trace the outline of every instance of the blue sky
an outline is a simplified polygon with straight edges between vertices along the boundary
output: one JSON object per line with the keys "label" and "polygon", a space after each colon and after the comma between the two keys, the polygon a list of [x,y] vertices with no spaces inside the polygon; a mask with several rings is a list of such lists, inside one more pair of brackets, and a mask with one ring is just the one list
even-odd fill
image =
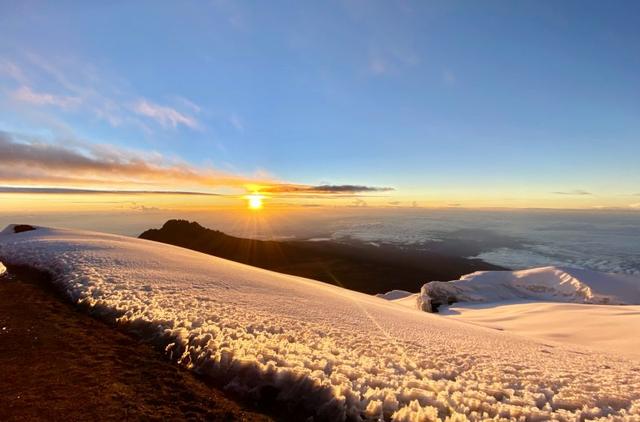
{"label": "blue sky", "polygon": [[[15,142],[37,142],[78,149],[89,155],[99,154],[92,146],[108,147],[122,161],[132,149],[138,158],[159,166],[178,166],[257,179],[267,178],[302,185],[351,184],[396,188],[389,196],[442,204],[469,200],[469,205],[539,205],[572,202],[573,206],[640,206],[640,55],[640,2],[445,1],[207,2],[0,2],[0,129]],[[27,172],[22,178],[4,179],[4,186],[32,181]],[[63,183],[37,174],[33,183],[53,185]]]}

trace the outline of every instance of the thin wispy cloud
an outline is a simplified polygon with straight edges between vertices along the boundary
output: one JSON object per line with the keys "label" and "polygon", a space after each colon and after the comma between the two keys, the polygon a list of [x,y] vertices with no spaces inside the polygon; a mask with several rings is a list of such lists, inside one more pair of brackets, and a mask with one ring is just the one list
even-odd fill
{"label": "thin wispy cloud", "polygon": [[375,75],[383,75],[389,73],[389,66],[387,62],[383,58],[375,56],[376,57],[370,57],[368,68],[370,72]]}
{"label": "thin wispy cloud", "polygon": [[64,60],[51,60],[43,56],[32,53],[25,53],[20,60],[0,62],[0,87],[4,86],[9,93],[5,100],[22,107],[29,106],[36,108],[48,107],[62,113],[86,114],[105,122],[113,127],[136,127],[146,133],[153,132],[152,128],[173,129],[180,127],[201,130],[205,127],[194,115],[202,111],[201,107],[188,99],[178,96],[168,97],[174,98],[173,105],[160,104],[133,92],[127,83],[112,77],[105,78],[100,71],[84,61]]}
{"label": "thin wispy cloud", "polygon": [[244,132],[245,128],[244,124],[241,118],[236,114],[234,113],[233,112],[229,118],[230,123],[233,127],[240,132]]}
{"label": "thin wispy cloud", "polygon": [[176,128],[181,125],[194,129],[198,129],[200,127],[198,121],[192,116],[188,115],[170,107],[156,104],[144,99],[141,99],[134,104],[133,109],[136,113],[145,116],[154,120],[162,126],[167,128],[169,127]]}
{"label": "thin wispy cloud", "polygon": [[4,60],[0,62],[0,75],[2,75],[20,83],[23,84],[27,82],[27,78],[26,77],[19,66],[18,66],[13,62]]}
{"label": "thin wispy cloud", "polygon": [[419,57],[412,49],[405,46],[389,43],[377,44],[369,50],[367,67],[370,74],[378,76],[394,74],[398,73],[405,69],[418,64],[420,61]]}
{"label": "thin wispy cloud", "polygon": [[4,66],[0,72],[5,78],[3,85],[7,87],[14,83],[13,93],[6,98],[16,104],[36,107],[49,106],[63,112],[81,113],[106,122],[112,126],[117,127],[127,124],[143,127],[145,125],[122,105],[126,100],[126,96],[120,92],[124,91],[116,84],[107,81],[99,75],[98,71],[84,62],[66,61],[62,63],[49,60],[43,56],[32,53],[26,53],[20,57]]}
{"label": "thin wispy cloud", "polygon": [[552,192],[553,194],[562,195],[567,195],[582,196],[593,195],[592,193],[584,190],[578,189],[574,189],[576,190],[562,191],[556,191]]}
{"label": "thin wispy cloud", "polygon": [[56,95],[44,92],[36,92],[27,86],[22,86],[11,94],[12,98],[20,102],[31,104],[38,106],[54,106],[66,109],[73,108],[81,104],[81,98],[72,96]]}
{"label": "thin wispy cloud", "polygon": [[176,100],[187,108],[189,108],[192,112],[196,113],[200,113],[203,109],[197,104],[191,100],[183,97],[181,96],[175,96]]}

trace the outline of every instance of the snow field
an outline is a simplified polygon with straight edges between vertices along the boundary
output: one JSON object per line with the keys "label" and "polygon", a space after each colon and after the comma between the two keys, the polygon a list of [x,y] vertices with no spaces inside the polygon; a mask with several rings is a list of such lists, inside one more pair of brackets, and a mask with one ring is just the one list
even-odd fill
{"label": "snow field", "polygon": [[602,353],[578,346],[552,345],[402,307],[381,299],[310,280],[270,272],[164,244],[106,234],[47,228],[16,234],[9,229],[0,234],[0,259],[7,263],[26,264],[52,272],[55,282],[73,301],[95,309],[153,341],[163,344],[169,357],[188,368],[218,380],[230,391],[250,397],[272,395],[285,406],[314,416],[316,420],[477,421],[490,418],[498,420],[640,420],[640,364],[615,353]]}

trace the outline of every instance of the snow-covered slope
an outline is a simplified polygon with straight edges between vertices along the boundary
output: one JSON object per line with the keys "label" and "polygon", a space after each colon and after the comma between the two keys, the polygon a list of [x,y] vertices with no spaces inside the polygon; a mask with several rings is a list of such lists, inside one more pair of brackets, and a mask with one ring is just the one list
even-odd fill
{"label": "snow-covered slope", "polygon": [[0,258],[6,262],[28,264],[53,272],[56,282],[76,301],[119,317],[119,322],[140,329],[140,334],[166,344],[167,353],[186,367],[223,381],[230,390],[251,396],[278,391],[278,401],[307,409],[321,419],[451,420],[518,419],[535,421],[604,418],[636,421],[640,416],[640,364],[613,352],[603,353],[579,346],[556,346],[402,307],[385,300],[306,279],[269,272],[168,245],[112,235],[66,230],[40,228],[15,235],[9,229],[0,235]]}
{"label": "snow-covered slope", "polygon": [[455,304],[440,310],[440,314],[450,318],[509,332],[546,342],[577,344],[604,351],[614,350],[640,361],[640,305],[631,306],[600,305],[548,302],[533,302],[513,303],[503,302],[490,304],[475,304],[465,303]]}
{"label": "snow-covered slope", "polygon": [[493,302],[520,299],[599,304],[640,304],[640,277],[625,275],[603,273],[580,269],[553,267],[543,267],[518,271],[483,271],[465,275],[458,280],[447,282],[431,282],[424,285],[418,298],[418,306],[425,310],[431,310],[431,304],[445,304],[453,302]]}

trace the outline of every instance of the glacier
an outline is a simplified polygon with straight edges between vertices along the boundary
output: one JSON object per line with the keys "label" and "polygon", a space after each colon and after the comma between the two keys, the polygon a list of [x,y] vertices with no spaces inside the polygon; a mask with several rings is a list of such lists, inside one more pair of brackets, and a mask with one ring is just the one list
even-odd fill
{"label": "glacier", "polygon": [[14,233],[11,225],[0,234],[0,259],[7,264],[29,265],[52,273],[54,283],[75,303],[88,308],[149,340],[162,345],[168,357],[178,364],[219,382],[229,391],[252,399],[276,391],[275,399],[288,409],[321,420],[465,421],[496,420],[617,420],[636,421],[640,419],[640,362],[611,350],[597,350],[581,345],[553,344],[412,309],[382,299],[307,279],[267,271],[169,245],[144,240],[93,232],[39,227],[30,232]]}

